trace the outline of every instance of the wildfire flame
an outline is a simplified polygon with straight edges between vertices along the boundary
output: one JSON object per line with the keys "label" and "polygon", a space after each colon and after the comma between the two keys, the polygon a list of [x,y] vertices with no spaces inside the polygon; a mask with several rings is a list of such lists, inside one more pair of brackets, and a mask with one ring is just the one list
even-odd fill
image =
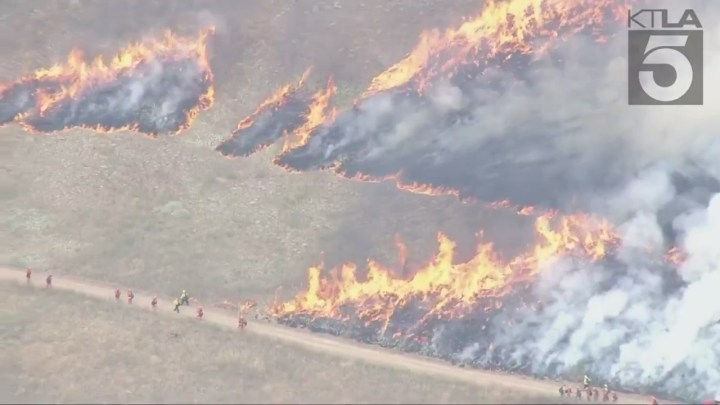
{"label": "wildfire flame", "polygon": [[[402,180],[402,173],[395,174],[382,177],[374,177],[359,172],[351,175],[344,172],[336,167],[335,172],[344,177],[350,180],[372,183],[394,182],[397,188],[403,190],[416,194],[431,196],[451,196],[455,197],[464,203],[474,203],[478,202],[474,198],[462,196],[459,191],[449,187],[440,187],[414,182],[405,184]],[[501,200],[492,202],[484,203],[485,208],[496,209],[514,210],[517,215],[524,216],[543,215],[536,207],[519,205],[515,204],[508,200]],[[548,211],[546,214],[555,215]]]}
{"label": "wildfire flame", "polygon": [[618,19],[625,15],[627,6],[615,0],[489,0],[482,11],[476,17],[466,21],[458,27],[444,31],[432,30],[423,32],[417,45],[406,57],[373,79],[363,98],[376,93],[399,87],[414,81],[420,90],[433,78],[444,75],[452,75],[455,68],[472,60],[478,65],[498,57],[506,58],[512,55],[542,53],[552,44],[575,34],[589,27],[596,28],[602,25],[609,15]]}
{"label": "wildfire flame", "polygon": [[258,117],[266,111],[273,109],[278,109],[284,105],[292,94],[304,86],[311,72],[312,68],[307,68],[299,80],[295,83],[289,83],[281,87],[261,103],[254,112],[240,121],[234,133],[240,132],[252,126]]}
{"label": "wildfire flame", "polygon": [[[624,19],[627,6],[624,0],[490,0],[476,17],[468,20],[456,27],[444,31],[430,30],[422,33],[418,45],[403,59],[374,78],[367,89],[356,103],[372,95],[410,84],[420,92],[431,82],[439,76],[452,76],[460,66],[476,66],[480,69],[487,63],[501,62],[515,55],[542,55],[554,44],[588,28],[598,31],[608,19]],[[377,182],[394,181],[398,188],[418,194],[431,195],[452,195],[466,202],[472,201],[455,189],[426,184],[410,183],[402,180],[402,173],[379,177],[371,176],[360,173],[344,173],[337,164],[334,171],[345,177],[366,182]],[[323,122],[320,104],[322,97],[317,97],[306,127],[294,137],[297,141],[286,142],[281,155],[275,158],[275,162],[291,171],[295,170],[282,163],[282,158],[293,150],[307,144],[320,126],[332,123],[338,114],[326,114]],[[533,207],[513,207],[519,215],[533,215]],[[602,33],[596,32],[603,39]]]}
{"label": "wildfire flame", "polygon": [[308,110],[304,124],[287,136],[283,148],[283,153],[288,151],[305,145],[308,141],[313,131],[321,125],[333,122],[337,113],[337,108],[330,108],[330,102],[336,93],[337,87],[332,77],[328,81],[326,88],[320,90],[313,95]]}
{"label": "wildfire flame", "polygon": [[[192,56],[196,59],[208,76],[212,77],[207,51],[207,37],[214,32],[214,28],[202,32],[199,38],[193,41],[177,37],[170,31],[165,32],[162,40],[135,44],[128,47],[120,52],[107,63],[100,55],[89,63],[85,62],[84,53],[79,50],[73,51],[65,64],[56,66],[44,73],[49,79],[56,75],[74,78],[70,84],[62,86],[60,91],[47,93],[40,91],[38,103],[41,114],[66,98],[76,98],[87,89],[104,83],[113,81],[126,72],[134,70],[140,65],[156,60],[163,60],[184,59]],[[213,92],[212,87],[202,98],[202,102],[211,105]]]}
{"label": "wildfire flame", "polygon": [[666,254],[665,253],[664,259],[668,262],[672,264],[676,267],[680,267],[688,258],[688,254],[683,250],[679,247],[675,246],[670,248]]}
{"label": "wildfire flame", "polygon": [[[112,59],[105,60],[101,55],[88,62],[83,52],[77,49],[72,51],[65,62],[46,69],[41,69],[8,85],[0,86],[5,89],[20,85],[32,83],[38,89],[34,93],[36,104],[34,113],[21,113],[14,119],[28,129],[33,129],[33,125],[28,123],[28,119],[35,115],[42,116],[57,106],[70,100],[81,98],[90,90],[131,75],[140,67],[156,62],[162,63],[185,60],[192,60],[196,62],[205,82],[209,83],[205,93],[200,95],[197,104],[185,113],[187,118],[180,130],[188,127],[199,112],[212,106],[214,93],[212,84],[213,76],[207,53],[207,39],[215,32],[214,27],[201,32],[200,36],[194,39],[179,37],[166,30],[162,39],[133,44],[118,52]],[[92,129],[101,130],[136,129],[132,123],[122,128],[106,128],[100,125]]]}
{"label": "wildfire flame", "polygon": [[[519,284],[530,281],[538,275],[544,266],[556,257],[571,257],[592,261],[603,259],[610,250],[619,244],[619,239],[609,222],[583,214],[578,214],[558,217],[552,214],[547,214],[537,218],[535,224],[537,243],[523,254],[506,261],[494,248],[492,243],[479,243],[476,255],[469,261],[461,263],[454,262],[456,243],[443,234],[438,234],[439,250],[432,260],[409,276],[400,275],[374,261],[369,261],[366,278],[358,279],[357,266],[351,263],[332,270],[325,277],[321,266],[310,268],[308,274],[308,289],[287,302],[276,302],[270,310],[274,316],[306,314],[315,317],[324,317],[345,320],[356,316],[367,324],[378,324],[386,327],[395,313],[411,304],[421,307],[426,312],[426,316],[445,317],[458,317],[474,309],[487,298],[499,298],[514,290]],[[345,311],[352,307],[351,314]]]}

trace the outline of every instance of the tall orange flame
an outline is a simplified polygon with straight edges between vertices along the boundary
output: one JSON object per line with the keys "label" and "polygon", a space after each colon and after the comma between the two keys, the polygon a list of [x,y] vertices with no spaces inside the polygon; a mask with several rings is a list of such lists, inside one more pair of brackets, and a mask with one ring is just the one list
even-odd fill
{"label": "tall orange flame", "polygon": [[[212,79],[212,74],[207,53],[207,38],[216,31],[212,28],[202,32],[198,39],[192,40],[177,37],[169,31],[165,32],[162,40],[134,44],[122,50],[107,62],[100,55],[91,62],[86,62],[82,51],[74,50],[64,65],[57,65],[50,69],[36,74],[47,78],[59,77],[73,77],[72,83],[62,86],[60,91],[39,94],[39,108],[41,113],[45,111],[64,99],[77,97],[84,90],[102,83],[114,81],[122,74],[138,67],[139,65],[157,60],[173,60],[191,58],[196,59],[207,76],[208,80]],[[212,89],[202,97],[205,105],[212,103]]]}
{"label": "tall orange flame", "polygon": [[[550,46],[587,28],[598,29],[610,18],[618,20],[624,18],[628,0],[488,0],[479,14],[458,26],[444,31],[434,30],[426,31],[421,34],[419,43],[406,57],[374,78],[360,99],[411,83],[420,91],[431,81],[439,76],[451,76],[459,66],[474,64],[480,66],[498,58],[504,59],[521,54],[542,55]],[[418,194],[431,195],[452,195],[466,202],[473,201],[452,188],[402,181],[402,173],[376,177],[360,173],[347,175],[341,168],[335,167],[336,172],[345,177],[366,182],[377,182],[394,181],[398,188]],[[330,114],[322,124],[308,119],[310,131],[302,136],[300,142],[286,142],[282,155],[276,157],[275,162],[280,163],[283,155],[298,147],[306,144],[315,133],[314,129],[335,119],[336,114]],[[513,207],[519,215],[531,215],[535,210],[531,207]]]}
{"label": "tall orange flame", "polygon": [[[133,44],[123,49],[107,62],[101,55],[88,62],[83,52],[77,49],[71,51],[66,61],[48,68],[39,69],[9,85],[0,86],[4,88],[25,83],[37,83],[36,103],[37,113],[42,116],[48,110],[67,100],[81,97],[84,92],[93,87],[118,80],[122,75],[130,73],[139,66],[157,61],[164,62],[190,59],[196,61],[200,71],[209,85],[205,93],[200,96],[198,104],[186,112],[187,118],[185,128],[191,123],[199,112],[213,105],[214,89],[212,85],[213,77],[207,51],[207,39],[216,31],[212,27],[201,32],[197,38],[179,37],[167,30],[161,39]],[[17,122],[22,122],[32,114],[24,113],[15,118]],[[32,129],[29,125],[25,124],[25,128]],[[98,127],[99,130],[110,130]],[[49,86],[43,86],[44,82]]]}
{"label": "tall orange flame", "polygon": [[[367,324],[378,323],[386,326],[396,311],[404,308],[411,302],[423,308],[428,316],[456,317],[476,308],[481,301],[490,297],[501,297],[514,290],[518,283],[528,282],[535,278],[546,264],[554,258],[565,256],[594,261],[601,259],[620,242],[611,225],[606,221],[583,214],[558,217],[549,214],[536,218],[535,228],[538,242],[524,253],[510,260],[506,260],[496,252],[491,243],[483,243],[479,245],[475,256],[469,262],[455,263],[455,242],[443,234],[438,235],[439,249],[433,260],[407,277],[398,274],[374,261],[369,261],[366,278],[358,278],[356,264],[347,264],[332,270],[328,276],[323,276],[321,267],[310,267],[308,275],[308,289],[287,302],[276,302],[270,311],[276,316],[305,314],[314,317],[327,317],[344,320],[356,315]],[[352,316],[343,310],[349,307],[353,309]]]}
{"label": "tall orange flame", "polygon": [[373,94],[402,86],[414,80],[420,90],[434,77],[451,74],[459,65],[471,62],[481,64],[498,57],[506,58],[512,55],[542,53],[555,42],[566,38],[588,27],[598,28],[609,15],[618,19],[623,17],[627,6],[615,0],[489,0],[479,15],[452,29],[424,31],[418,44],[406,57],[373,79],[363,98]]}

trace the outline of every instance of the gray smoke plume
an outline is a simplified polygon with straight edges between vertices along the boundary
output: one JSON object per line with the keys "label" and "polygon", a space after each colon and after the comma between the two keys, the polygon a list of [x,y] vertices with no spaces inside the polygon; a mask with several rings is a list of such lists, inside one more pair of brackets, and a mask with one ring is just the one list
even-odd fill
{"label": "gray smoke plume", "polygon": [[[530,292],[544,304],[540,309],[495,313],[488,335],[467,339],[474,333],[450,333],[446,327],[440,339],[463,340],[463,349],[454,355],[476,365],[515,367],[534,374],[566,375],[583,370],[599,382],[663,393],[693,401],[720,392],[720,254],[714,243],[720,235],[720,96],[717,77],[705,75],[705,105],[696,107],[630,107],[625,105],[625,60],[621,52],[625,42],[619,39],[593,56],[582,50],[567,55],[564,66],[540,69],[541,83],[500,94],[484,116],[499,138],[518,138],[518,132],[505,132],[506,126],[521,126],[527,113],[537,122],[533,128],[545,128],[550,121],[555,132],[528,136],[553,137],[555,146],[534,149],[535,159],[524,159],[523,149],[504,156],[503,171],[514,173],[513,166],[529,160],[539,163],[536,167],[546,192],[572,196],[576,193],[596,210],[618,223],[623,246],[608,260],[598,264],[561,259],[549,264]],[[720,69],[720,6],[707,2],[697,2],[683,7],[695,6],[705,26],[705,73]],[[577,188],[559,191],[550,177],[545,184],[543,173],[569,171],[581,181],[594,186],[610,179],[607,189]],[[688,255],[688,260],[677,269],[662,262],[662,252],[675,243]],[[446,148],[459,138],[470,142],[471,136],[444,137]],[[473,139],[489,133],[479,121]],[[525,182],[535,182],[539,178],[529,172]]]}
{"label": "gray smoke plume", "polygon": [[56,97],[60,88],[77,86],[78,76],[71,72],[57,77],[48,76],[30,80],[23,80],[4,86],[0,92],[0,124],[18,120],[29,128],[44,132],[51,132],[73,127],[88,127],[108,130],[124,128],[130,128],[150,134],[179,131],[189,124],[189,111],[207,109],[211,103],[212,73],[197,53],[197,49],[187,48],[180,38],[177,49],[158,51],[164,54],[153,55],[133,68],[118,70],[116,76],[88,82],[76,94],[59,97],[50,107],[42,111],[38,102],[38,95],[40,91]]}
{"label": "gray smoke plume", "polygon": [[[402,171],[405,180],[454,187],[469,195],[491,200],[510,199],[517,203],[550,205],[562,208],[574,204],[610,218],[617,225],[623,244],[601,263],[559,257],[545,264],[540,277],[518,296],[509,298],[503,309],[431,325],[431,346],[412,349],[470,364],[547,376],[575,376],[586,372],[596,383],[664,394],[693,401],[720,393],[720,249],[716,248],[720,235],[720,81],[714,74],[720,67],[720,4],[705,0],[665,4],[674,16],[690,6],[696,10],[705,30],[705,98],[703,106],[627,106],[627,41],[622,29],[604,45],[580,36],[558,47],[552,55],[539,61],[520,60],[516,66],[486,70],[482,77],[437,83],[422,97],[400,90],[371,97],[319,133],[308,145],[285,156],[282,163],[298,169],[318,168],[340,161],[343,171],[382,175]],[[321,329],[383,343],[377,332],[325,324]],[[679,268],[663,260],[664,253],[675,244],[687,254],[687,259]],[[539,300],[539,308],[521,304]]]}
{"label": "gray smoke plume", "polygon": [[248,156],[280,140],[286,132],[291,133],[304,123],[310,97],[293,90],[281,106],[270,106],[266,109],[258,112],[250,126],[234,131],[231,137],[217,146],[215,150],[226,156]]}
{"label": "gray smoke plume", "polygon": [[8,123],[13,121],[21,114],[29,112],[36,106],[36,98],[38,90],[51,91],[59,89],[59,82],[54,82],[35,80],[22,82],[13,84],[4,89],[0,90],[0,125]]}
{"label": "gray smoke plume", "polygon": [[670,225],[679,236],[679,244],[688,255],[688,260],[678,268],[662,263],[660,254],[667,247],[659,212],[680,198],[667,172],[652,170],[633,181],[630,194],[644,193],[642,207],[620,226],[623,245],[610,259],[599,264],[562,259],[548,264],[530,292],[544,304],[540,309],[495,314],[488,335],[474,339],[470,330],[452,334],[445,332],[440,339],[463,340],[465,350],[455,355],[459,360],[483,366],[513,367],[533,374],[567,375],[580,370],[592,376],[596,382],[634,389],[642,389],[691,400],[714,394],[720,385],[720,296],[716,293],[720,282],[720,256],[713,244],[720,228],[720,194],[716,194],[707,202],[688,201],[681,204],[689,209],[673,219]]}
{"label": "gray smoke plume", "polygon": [[692,131],[713,118],[707,105],[703,111],[689,112],[688,121],[674,119],[687,108],[631,108],[627,106],[626,57],[627,47],[625,33],[619,30],[609,44],[597,44],[587,37],[577,37],[561,46],[552,54],[538,61],[519,56],[500,66],[492,62],[481,74],[471,69],[452,80],[437,83],[421,96],[404,88],[370,97],[326,127],[321,128],[307,145],[285,155],[279,162],[296,169],[305,170],[340,165],[340,170],[351,175],[360,172],[380,177],[401,172],[404,180],[454,188],[464,195],[487,200],[510,199],[519,204],[565,206],[568,202],[627,181],[640,170],[657,160],[676,157],[711,135],[703,130],[691,144],[677,130]]}
{"label": "gray smoke plume", "polygon": [[85,127],[111,129],[131,127],[145,133],[154,134],[178,131],[188,124],[187,112],[203,103],[203,98],[212,84],[211,78],[201,65],[194,58],[175,61],[152,60],[124,73],[114,81],[92,87],[72,98],[67,98],[40,114],[31,114],[24,122],[34,129],[43,132],[50,132],[73,127]]}

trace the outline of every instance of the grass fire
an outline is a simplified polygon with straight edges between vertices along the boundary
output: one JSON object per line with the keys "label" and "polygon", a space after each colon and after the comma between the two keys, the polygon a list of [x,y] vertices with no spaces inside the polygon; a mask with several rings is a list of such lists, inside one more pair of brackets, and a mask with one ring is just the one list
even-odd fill
{"label": "grass fire", "polygon": [[30,131],[52,132],[79,127],[92,129],[97,131],[132,130],[154,135],[161,133],[175,133],[189,127],[199,112],[211,107],[214,95],[213,76],[207,53],[207,40],[215,32],[213,28],[202,31],[197,38],[178,37],[167,30],[162,38],[130,45],[108,60],[101,56],[88,60],[82,51],[76,50],[71,53],[66,62],[38,70],[23,78],[0,87],[0,123],[16,122]]}
{"label": "grass fire", "polygon": [[620,241],[608,222],[582,214],[558,217],[554,214],[548,213],[537,218],[535,222],[536,244],[517,257],[505,259],[495,250],[492,243],[481,242],[474,257],[467,262],[457,263],[455,259],[455,243],[444,234],[438,234],[439,249],[432,261],[407,277],[371,260],[364,280],[358,279],[357,268],[353,263],[332,270],[326,278],[321,273],[321,268],[315,266],[309,270],[308,289],[289,302],[278,303],[271,308],[274,315],[281,316],[305,314],[314,317],[325,317],[347,320],[354,318],[368,326],[373,325],[385,331],[393,321],[402,323],[408,321],[394,318],[411,305],[420,318],[412,321],[413,326],[431,319],[462,317],[484,305],[496,305],[490,300],[500,300],[522,284],[533,280],[545,265],[559,256],[572,256],[582,260],[596,261],[604,259]]}
{"label": "grass fire", "polygon": [[341,176],[364,181],[393,181],[402,189],[421,194],[450,194],[465,199],[477,198],[495,200],[510,198],[521,204],[533,205],[539,203],[519,196],[488,195],[491,187],[477,187],[485,180],[475,171],[469,173],[469,159],[494,159],[510,147],[491,141],[457,151],[441,146],[479,120],[474,111],[486,105],[487,101],[476,96],[476,89],[497,86],[492,77],[497,70],[520,71],[523,66],[551,58],[553,50],[578,34],[593,36],[600,45],[627,10],[627,3],[613,0],[593,1],[581,0],[512,0],[487,2],[480,13],[454,28],[424,31],[417,45],[406,57],[375,77],[350,109],[326,114],[321,120],[317,114],[310,116],[311,107],[303,109],[296,102],[310,103],[310,98],[286,100],[278,104],[255,124],[235,131],[234,142],[247,142],[249,146],[231,148],[227,142],[218,148],[225,154],[247,156],[257,149],[255,138],[264,140],[259,143],[265,146],[283,138],[283,133],[291,134],[305,123],[312,129],[302,136],[303,141],[285,145],[281,154],[274,159],[275,163],[293,171],[330,168]]}
{"label": "grass fire", "polygon": [[[645,144],[627,136],[639,118],[625,111],[626,105],[616,87],[627,51],[618,36],[631,1],[617,0],[510,0],[485,2],[480,12],[451,29],[423,31],[417,45],[404,58],[373,78],[350,106],[337,112],[329,102],[334,85],[304,98],[305,106],[276,103],[268,122],[248,126],[234,135],[250,142],[249,147],[223,149],[224,154],[246,156],[261,145],[286,140],[274,163],[292,171],[328,169],[348,179],[367,182],[391,181],[401,189],[424,195],[450,195],[480,206],[514,210],[518,215],[535,218],[536,243],[517,256],[503,254],[491,243],[481,241],[472,260],[456,261],[454,241],[440,233],[439,250],[430,262],[408,274],[371,260],[364,272],[351,263],[326,271],[320,266],[309,269],[307,289],[292,299],[279,299],[268,311],[282,323],[422,353],[478,367],[507,370],[546,377],[566,378],[579,368],[625,388],[691,396],[693,390],[706,393],[718,376],[702,355],[685,344],[683,353],[667,355],[667,341],[702,341],[701,348],[718,343],[717,311],[709,311],[702,321],[689,321],[711,295],[699,280],[718,280],[701,259],[694,263],[684,234],[698,232],[689,218],[710,217],[702,208],[720,187],[697,163],[656,163],[674,151],[655,157],[657,117],[645,117],[653,139]],[[708,378],[688,379],[695,369],[702,369]],[[674,331],[674,322],[685,322],[688,332]],[[284,109],[291,111],[292,121],[282,122]],[[701,242],[694,247],[707,256]]]}

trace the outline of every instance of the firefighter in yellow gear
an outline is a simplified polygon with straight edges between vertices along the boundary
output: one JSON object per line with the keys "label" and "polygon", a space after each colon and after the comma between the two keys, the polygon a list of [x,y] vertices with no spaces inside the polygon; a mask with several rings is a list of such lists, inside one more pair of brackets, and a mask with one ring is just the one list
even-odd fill
{"label": "firefighter in yellow gear", "polygon": [[179,299],[175,299],[173,302],[173,311],[174,311],[178,313],[181,311],[179,311],[180,303]]}
{"label": "firefighter in yellow gear", "polygon": [[586,375],[584,375],[583,384],[585,389],[589,388],[590,386],[591,381],[589,377]]}
{"label": "firefighter in yellow gear", "polygon": [[187,290],[182,290],[182,293],[179,300],[181,305],[189,305],[189,297],[186,291]]}

